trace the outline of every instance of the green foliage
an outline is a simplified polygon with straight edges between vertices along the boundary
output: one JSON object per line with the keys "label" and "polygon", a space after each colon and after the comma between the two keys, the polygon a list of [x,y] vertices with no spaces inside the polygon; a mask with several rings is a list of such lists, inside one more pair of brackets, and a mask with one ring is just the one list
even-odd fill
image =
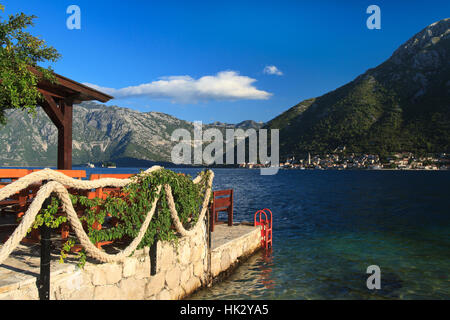
{"label": "green foliage", "polygon": [[[445,89],[434,92],[430,89],[430,93],[424,95],[421,100],[415,101],[408,100],[403,96],[405,93],[397,91],[391,82],[382,82],[374,76],[368,74],[336,90],[318,98],[299,114],[297,110],[291,109],[269,123],[268,129],[280,128],[280,149],[281,157],[292,154],[315,153],[328,153],[340,146],[346,146],[346,151],[358,153],[365,152],[381,154],[408,151],[418,154],[425,152],[448,152],[450,147],[450,118],[448,114],[448,105],[449,93]],[[433,81],[448,83],[448,72],[442,72],[443,76],[439,81],[433,78]],[[411,97],[415,92],[407,92],[407,97]],[[382,71],[378,71],[377,77],[381,78]],[[307,105],[310,100],[300,104]]]}
{"label": "green foliage", "polygon": [[[135,176],[135,181],[123,188],[117,193],[110,193],[105,200],[99,198],[89,199],[85,196],[79,195],[71,195],[71,201],[77,211],[83,213],[80,218],[92,243],[119,240],[125,243],[130,243],[138,234],[142,224],[151,208],[157,193],[158,186],[167,184],[171,186],[177,212],[184,227],[188,229],[195,225],[198,219],[206,186],[207,170],[201,173],[202,180],[197,185],[193,183],[190,176],[181,175],[169,170],[162,169],[149,174],[142,172]],[[138,249],[151,246],[155,240],[174,241],[178,240],[176,231],[173,226],[164,188],[162,188],[155,213],[142,241],[139,245]],[[53,228],[58,228],[62,222],[67,221],[65,216],[58,216],[60,204],[56,198],[52,198],[51,205],[37,217],[34,227],[38,227],[44,223]],[[64,261],[74,244],[76,238],[70,238],[61,249],[60,261]],[[79,255],[80,265],[84,265],[86,257],[83,250]],[[94,225],[104,226],[99,230]]]}
{"label": "green foliage", "polygon": [[[450,151],[450,122],[449,109],[450,93],[449,89],[450,79],[450,38],[444,33],[449,29],[450,20],[446,19],[425,29],[409,40],[408,45],[404,45],[394,52],[392,57],[377,67],[369,70],[344,86],[314,99],[305,100],[268,123],[267,129],[280,129],[280,157],[309,153],[320,154],[328,153],[340,146],[346,146],[348,152],[386,154],[392,152],[437,153]],[[438,42],[426,41],[428,34],[441,38]]]}
{"label": "green foliage", "polygon": [[[41,210],[37,215],[33,224],[31,228],[37,229],[45,223],[45,225],[51,228],[58,228],[63,223],[67,221],[67,216],[58,215],[59,202],[57,198],[51,197],[51,202],[46,209]],[[31,229],[27,230],[31,232]]]}
{"label": "green foliage", "polygon": [[71,238],[70,238],[63,244],[60,255],[60,263],[64,263],[64,259],[68,258],[67,257],[67,255],[71,250],[75,244],[75,240]]}
{"label": "green foliage", "polygon": [[[36,65],[40,62],[44,62],[48,61],[55,62],[60,56],[54,48],[46,45],[45,41],[27,32],[24,30],[34,25],[33,20],[37,17],[21,14],[10,15],[5,21],[0,15],[0,123],[5,124],[6,121],[4,113],[6,109],[13,108],[26,110],[30,113],[34,113],[36,106],[42,97],[36,86],[40,79],[29,69],[32,67],[41,72],[43,79],[50,81],[55,81],[51,68],[43,68]],[[4,7],[0,5],[2,11]]]}
{"label": "green foliage", "polygon": [[287,111],[278,116],[270,121],[267,125],[267,126],[275,128],[280,129],[280,130],[287,126],[291,124],[291,121],[295,121],[298,117],[314,103],[315,99],[313,98],[314,99],[309,99],[302,102],[294,106]]}
{"label": "green foliage", "polygon": [[[72,248],[74,247],[76,243],[74,238],[69,238],[62,246],[60,253],[60,263],[64,263],[66,258],[67,258],[69,253],[70,253]],[[86,262],[86,254],[84,248],[79,252],[77,257],[79,262],[77,264],[79,268],[83,268]]]}
{"label": "green foliage", "polygon": [[397,164],[393,163],[392,162],[389,166],[389,168],[394,169],[398,168]]}

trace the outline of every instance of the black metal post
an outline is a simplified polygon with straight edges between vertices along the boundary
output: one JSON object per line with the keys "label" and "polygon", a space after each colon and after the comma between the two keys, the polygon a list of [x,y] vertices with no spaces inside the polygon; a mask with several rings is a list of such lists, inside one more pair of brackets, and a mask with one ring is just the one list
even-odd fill
{"label": "black metal post", "polygon": [[[157,271],[157,244],[158,240],[157,237],[157,233],[155,233],[154,237],[153,242],[149,250],[150,262],[150,275],[152,276],[156,275]],[[157,219],[159,214],[159,207],[157,207],[153,219]]]}
{"label": "black metal post", "polygon": [[[39,294],[40,300],[50,300],[49,292],[50,294],[50,264],[51,228],[44,223],[40,228],[40,236],[41,252],[40,267],[39,290]],[[44,201],[43,208],[47,208],[51,203],[49,197]]]}
{"label": "black metal post", "polygon": [[207,227],[208,249],[209,253],[211,250],[211,217],[211,212],[209,209],[207,212]]}
{"label": "black metal post", "polygon": [[153,242],[151,246],[149,251],[150,261],[150,274],[151,276],[156,275],[157,270],[157,237],[156,234]]}

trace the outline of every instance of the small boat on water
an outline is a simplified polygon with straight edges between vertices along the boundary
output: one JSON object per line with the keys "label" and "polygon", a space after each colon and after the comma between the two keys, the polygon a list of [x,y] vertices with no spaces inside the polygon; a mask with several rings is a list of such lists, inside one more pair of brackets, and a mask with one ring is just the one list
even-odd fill
{"label": "small boat on water", "polygon": [[104,162],[103,164],[102,162],[102,167],[105,168],[116,168],[116,164],[111,162]]}

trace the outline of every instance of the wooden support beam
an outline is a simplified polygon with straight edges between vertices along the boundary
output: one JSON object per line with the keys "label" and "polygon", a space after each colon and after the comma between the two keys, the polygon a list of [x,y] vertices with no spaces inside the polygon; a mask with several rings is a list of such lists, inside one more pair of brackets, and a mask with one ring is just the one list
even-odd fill
{"label": "wooden support beam", "polygon": [[44,110],[58,129],[58,133],[57,168],[60,170],[72,170],[72,130],[73,104],[72,99],[68,98],[59,100],[59,107],[54,98],[54,95],[42,89],[39,91],[44,95],[44,100],[41,104]]}
{"label": "wooden support beam", "polygon": [[58,162],[57,160],[58,169],[63,170],[72,170],[72,126],[73,106],[71,102],[61,101],[61,109],[63,116],[63,125],[58,130]]}
{"label": "wooden support beam", "polygon": [[58,129],[64,126],[64,116],[62,110],[58,108],[58,107],[53,97],[47,94],[43,94],[44,98],[44,100],[41,105],[46,113],[57,127]]}
{"label": "wooden support beam", "polygon": [[41,71],[36,67],[30,66],[29,70],[39,77],[37,88],[44,98],[40,103],[46,113],[58,129],[58,160],[57,162],[59,170],[72,170],[72,128],[73,104],[85,101],[97,100],[101,102],[106,102],[114,97],[103,93],[97,90],[57,74],[54,74],[56,81],[48,81],[43,79]]}

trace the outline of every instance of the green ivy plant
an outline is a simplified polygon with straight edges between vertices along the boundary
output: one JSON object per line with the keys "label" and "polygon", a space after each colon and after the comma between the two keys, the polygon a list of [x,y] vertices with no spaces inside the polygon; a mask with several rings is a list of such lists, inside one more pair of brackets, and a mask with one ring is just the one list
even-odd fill
{"label": "green ivy plant", "polygon": [[[78,213],[90,239],[93,243],[120,240],[126,244],[131,242],[138,234],[142,224],[151,208],[153,201],[157,195],[158,186],[167,184],[171,186],[175,205],[181,222],[187,230],[197,223],[205,192],[208,175],[207,171],[200,172],[201,180],[197,185],[192,182],[191,176],[178,174],[165,168],[148,174],[143,172],[135,176],[135,180],[117,192],[110,192],[106,199],[95,198],[90,200],[86,195],[80,194],[71,195],[71,200]],[[143,238],[137,249],[149,247],[156,241],[160,240],[176,242],[178,238],[176,230],[173,226],[164,188],[161,188],[157,209]],[[60,204],[58,199],[53,197],[49,206],[37,215],[33,228],[37,228],[44,223],[54,229],[59,228],[62,223],[67,221],[66,216],[60,214]],[[70,237],[63,245],[61,250],[60,261],[64,262],[72,248],[76,243],[76,238]],[[83,249],[79,254],[80,266],[83,266],[86,260],[86,255]],[[99,230],[94,227],[95,224],[104,226]]]}
{"label": "green ivy plant", "polygon": [[35,220],[32,226],[28,231],[29,233],[33,229],[37,229],[45,223],[46,226],[56,229],[63,223],[67,221],[67,216],[57,215],[59,206],[59,202],[57,198],[51,197],[51,202],[46,209],[41,210],[36,216]]}

